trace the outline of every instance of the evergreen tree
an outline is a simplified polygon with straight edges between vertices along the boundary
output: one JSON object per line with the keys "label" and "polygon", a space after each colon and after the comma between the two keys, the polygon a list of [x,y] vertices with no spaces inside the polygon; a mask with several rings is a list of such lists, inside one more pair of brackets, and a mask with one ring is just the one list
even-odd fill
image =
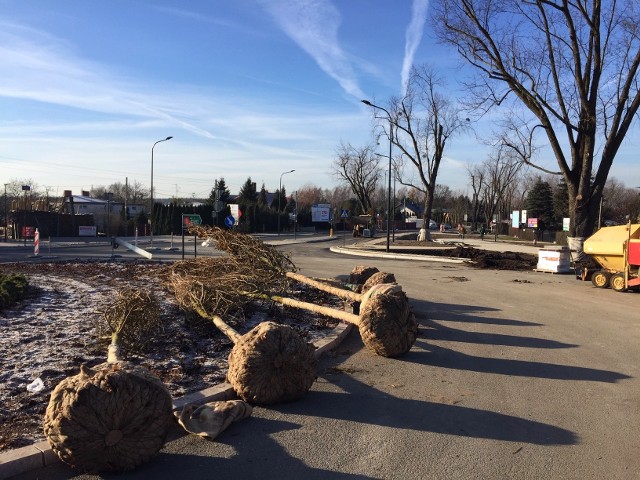
{"label": "evergreen tree", "polygon": [[553,205],[554,213],[556,221],[562,221],[563,218],[568,218],[569,214],[568,195],[566,182],[562,178],[556,185],[553,192]]}
{"label": "evergreen tree", "polygon": [[277,190],[272,201],[271,208],[282,211],[286,207],[287,201],[286,195],[286,191],[284,186],[282,186],[281,190]]}
{"label": "evergreen tree", "polygon": [[[230,196],[230,192],[226,184],[224,177],[222,177],[218,180],[215,180],[213,189],[212,189],[206,204],[213,205],[216,199],[226,203],[228,202]],[[217,197],[218,191],[220,191],[219,197]]]}
{"label": "evergreen tree", "polygon": [[525,201],[525,205],[527,210],[527,216],[530,218],[538,218],[538,229],[541,231],[553,224],[554,220],[553,199],[553,195],[551,187],[548,182],[543,181],[539,176],[538,179],[530,191]]}
{"label": "evergreen tree", "polygon": [[267,193],[264,182],[262,184],[261,189],[258,198],[258,205],[261,207],[267,207],[268,200],[267,197]]}
{"label": "evergreen tree", "polygon": [[250,176],[243,185],[240,190],[238,198],[238,203],[246,205],[252,205],[256,203],[258,197],[256,187],[256,183],[252,181]]}

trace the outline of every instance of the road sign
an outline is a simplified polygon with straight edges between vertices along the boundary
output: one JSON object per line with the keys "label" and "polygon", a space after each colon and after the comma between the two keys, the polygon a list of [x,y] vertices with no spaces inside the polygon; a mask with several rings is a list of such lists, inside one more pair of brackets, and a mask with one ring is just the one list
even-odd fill
{"label": "road sign", "polygon": [[222,212],[226,207],[226,206],[225,202],[217,200],[217,201],[214,202],[214,211],[217,213]]}
{"label": "road sign", "polygon": [[349,217],[349,213],[347,209],[342,209],[341,212],[340,217],[344,219]]}
{"label": "road sign", "polygon": [[237,222],[241,218],[242,214],[238,204],[229,204],[230,212],[233,217]]}
{"label": "road sign", "polygon": [[202,222],[201,216],[198,214],[182,214],[182,223],[184,227],[188,227],[192,225],[200,225]]}
{"label": "road sign", "polygon": [[231,215],[230,215],[225,218],[225,225],[230,228],[234,226],[235,224],[235,218]]}

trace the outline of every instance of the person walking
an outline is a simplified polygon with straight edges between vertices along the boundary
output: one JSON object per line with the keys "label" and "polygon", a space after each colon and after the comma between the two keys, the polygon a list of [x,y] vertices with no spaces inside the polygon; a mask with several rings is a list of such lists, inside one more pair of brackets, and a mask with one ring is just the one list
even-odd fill
{"label": "person walking", "polygon": [[486,225],[482,224],[480,230],[480,234],[481,240],[484,240],[484,236],[486,232],[485,226]]}

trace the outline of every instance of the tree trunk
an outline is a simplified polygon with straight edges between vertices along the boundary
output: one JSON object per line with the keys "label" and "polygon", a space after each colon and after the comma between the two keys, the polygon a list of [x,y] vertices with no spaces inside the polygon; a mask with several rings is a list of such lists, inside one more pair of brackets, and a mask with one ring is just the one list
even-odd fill
{"label": "tree trunk", "polygon": [[430,223],[433,204],[433,200],[435,187],[435,183],[431,183],[426,190],[425,195],[425,199],[423,217],[423,227],[425,230],[425,241],[432,241],[431,237],[429,225]]}

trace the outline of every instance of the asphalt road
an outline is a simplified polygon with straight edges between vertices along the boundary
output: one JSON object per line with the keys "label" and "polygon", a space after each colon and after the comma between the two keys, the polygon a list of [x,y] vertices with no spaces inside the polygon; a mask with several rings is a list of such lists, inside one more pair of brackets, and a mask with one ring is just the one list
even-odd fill
{"label": "asphalt road", "polygon": [[[102,237],[83,238],[62,238],[44,239],[40,242],[38,256],[35,252],[33,241],[28,240],[25,247],[24,242],[0,242],[0,262],[25,261],[35,262],[60,260],[115,259],[143,259],[146,258],[122,246],[113,248],[109,239]],[[152,255],[152,260],[171,261],[179,259],[183,256],[191,258],[198,255],[218,255],[216,251],[210,248],[203,248],[200,241],[196,242],[192,236],[184,237],[184,244],[181,236],[160,236],[154,237],[153,245],[148,237],[142,237],[137,241],[133,238],[125,238],[126,241],[132,245],[148,250]]]}
{"label": "asphalt road", "polygon": [[[117,478],[282,479],[618,479],[640,478],[639,395],[640,294],[598,289],[569,275],[472,269],[464,265],[351,257],[329,252],[327,243],[285,245],[303,274],[321,277],[346,276],[355,265],[366,264],[394,273],[411,300],[420,323],[419,339],[409,354],[395,360],[376,356],[364,348],[355,329],[333,354],[322,359],[317,382],[304,400],[271,408],[255,408],[253,417],[234,425],[215,441],[182,435],[168,443],[159,456],[141,469]],[[85,475],[75,476],[62,465],[16,477],[22,479],[102,478]]]}

